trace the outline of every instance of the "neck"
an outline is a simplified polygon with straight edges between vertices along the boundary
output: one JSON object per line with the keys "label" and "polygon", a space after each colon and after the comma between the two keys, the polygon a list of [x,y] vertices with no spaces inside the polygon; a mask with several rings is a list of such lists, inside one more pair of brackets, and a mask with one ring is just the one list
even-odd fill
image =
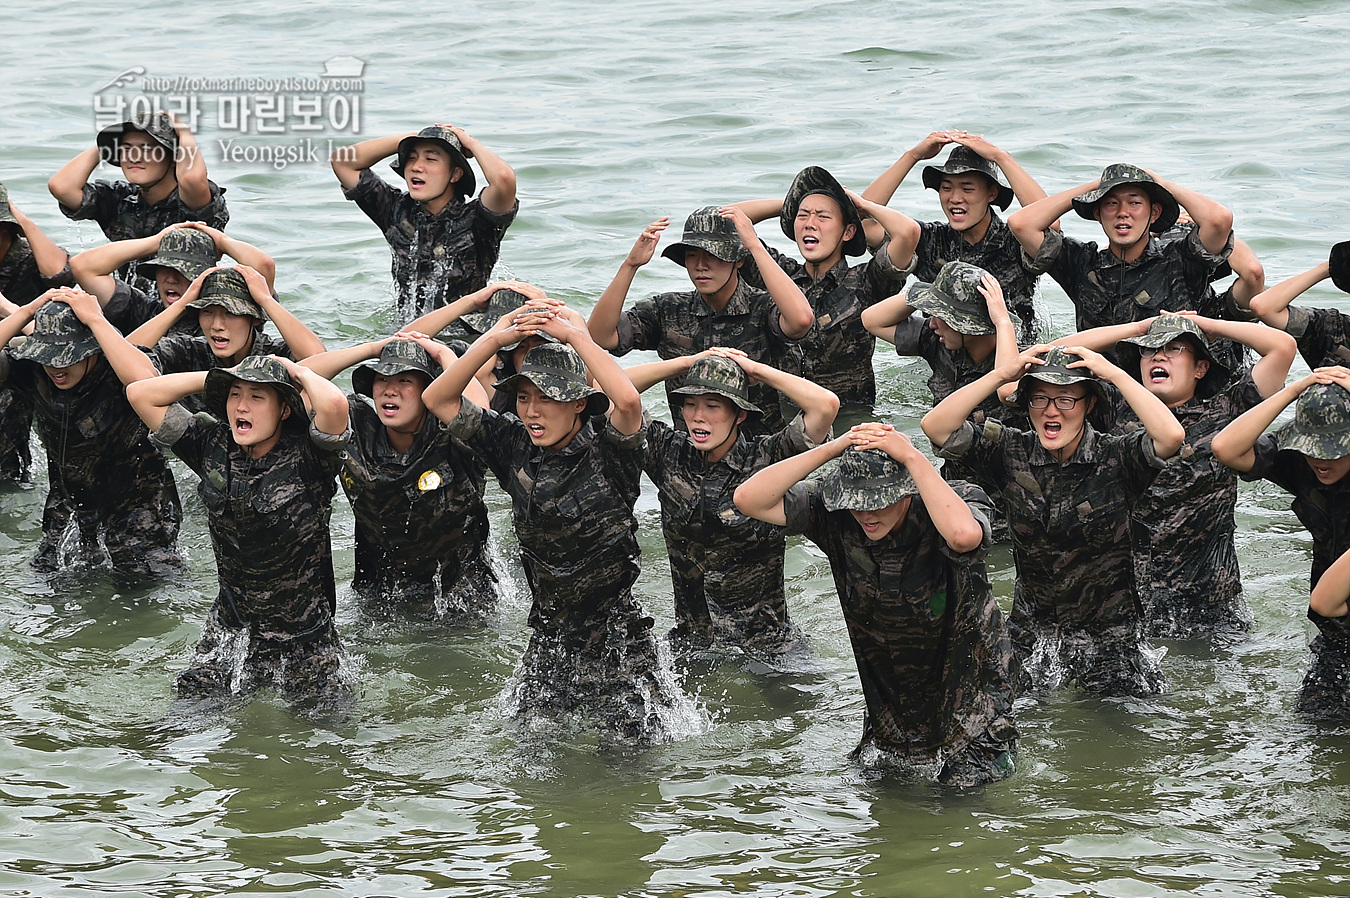
{"label": "neck", "polygon": [[985,217],[976,225],[962,232],[961,235],[965,243],[972,245],[978,243],[983,240],[987,233],[992,221],[992,209],[988,209],[986,213]]}
{"label": "neck", "polygon": [[228,362],[227,368],[238,364],[250,354],[255,344],[256,331],[251,330],[249,334],[248,340],[244,347],[224,361]]}
{"label": "neck", "polygon": [[421,431],[426,419],[426,412],[423,413],[410,429],[402,430],[386,426],[386,435],[392,448],[403,455],[410,451],[417,435]]}
{"label": "neck", "polygon": [[819,280],[821,278],[836,266],[843,258],[842,247],[826,259],[817,262],[805,261],[805,269],[813,281]]}
{"label": "neck", "polygon": [[972,360],[978,363],[988,358],[996,349],[997,339],[996,335],[965,336],[964,345],[965,350]]}
{"label": "neck", "polygon": [[1138,260],[1144,253],[1149,243],[1150,235],[1146,233],[1144,237],[1127,246],[1122,247],[1114,243],[1110,244],[1111,253],[1124,262],[1133,262]]}
{"label": "neck", "polygon": [[166,199],[177,187],[176,176],[172,166],[164,176],[153,184],[142,188],[142,193],[148,203],[154,205]]}
{"label": "neck", "polygon": [[728,304],[738,285],[738,273],[733,273],[725,285],[713,294],[700,294],[705,304],[715,311],[722,311]]}
{"label": "neck", "polygon": [[739,431],[739,426],[732,428],[727,438],[718,446],[703,453],[706,461],[710,464],[715,464],[721,461],[729,452],[734,445]]}
{"label": "neck", "polygon": [[424,208],[432,215],[439,214],[448,204],[454,197],[453,185],[451,185],[440,195],[423,203]]}

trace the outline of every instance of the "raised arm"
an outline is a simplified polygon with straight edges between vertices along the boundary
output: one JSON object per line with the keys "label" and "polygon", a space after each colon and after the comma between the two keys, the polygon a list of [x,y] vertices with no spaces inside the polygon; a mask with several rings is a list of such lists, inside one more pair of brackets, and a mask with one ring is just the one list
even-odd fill
{"label": "raised arm", "polygon": [[941,448],[962,425],[976,408],[1002,385],[1017,382],[1033,366],[1045,363],[1039,356],[1049,349],[1049,345],[1039,344],[1020,353],[1004,364],[997,364],[995,368],[978,379],[953,392],[925,415],[921,422],[922,428],[935,448]]}
{"label": "raised arm", "polygon": [[465,315],[482,310],[487,306],[493,294],[502,289],[510,289],[530,299],[541,299],[546,297],[546,293],[541,288],[519,281],[510,280],[491,283],[479,290],[465,295],[441,308],[433,310],[407,324],[406,331],[437,335]]}
{"label": "raised arm", "polygon": [[1290,303],[1300,295],[1321,281],[1330,277],[1329,262],[1324,261],[1305,272],[1289,278],[1251,298],[1249,302],[1250,310],[1267,325],[1282,331],[1287,328],[1289,315],[1287,310]]}
{"label": "raised arm", "polygon": [[1135,322],[1129,322],[1118,325],[1110,325],[1091,329],[1063,336],[1051,342],[1052,346],[1082,346],[1099,353],[1108,351],[1121,340],[1146,334],[1154,317]]}
{"label": "raised arm", "polygon": [[175,172],[180,198],[187,208],[195,211],[207,207],[211,202],[210,188],[205,160],[192,132],[186,124],[179,121],[174,117],[173,123],[178,145]]}
{"label": "raised arm", "polygon": [[189,308],[190,303],[194,302],[200,294],[205,278],[214,271],[220,270],[219,265],[202,272],[189,286],[179,300],[168,305],[161,311],[126,336],[133,345],[152,347],[169,332],[177,321],[185,314],[198,315],[198,310]]}
{"label": "raised arm", "polygon": [[57,294],[62,288],[57,288],[45,292],[26,304],[17,306],[7,315],[0,319],[0,347],[4,347],[24,330],[32,321],[37,311]]}
{"label": "raised arm", "polygon": [[743,211],[752,222],[756,224],[780,216],[782,209],[783,199],[774,199],[748,200],[731,204]]}
{"label": "raised arm", "polygon": [[11,200],[9,204],[10,210],[28,242],[40,274],[43,278],[50,279],[60,274],[65,268],[69,261],[68,253],[53,241],[24,213]]}
{"label": "raised arm", "polygon": [[55,292],[51,299],[67,303],[80,321],[88,327],[98,341],[101,351],[123,384],[129,384],[157,376],[158,372],[147,355],[126,340],[120,332],[103,316],[101,305],[93,295],[81,290],[63,288]]}
{"label": "raised arm", "polygon": [[1079,360],[1067,364],[1070,369],[1083,368],[1114,385],[1129,404],[1153,441],[1155,454],[1162,459],[1171,458],[1179,451],[1185,440],[1185,430],[1168,407],[1137,380],[1100,354],[1080,345],[1064,347],[1069,351],[1079,356]]}
{"label": "raised arm", "polygon": [[344,348],[322,352],[306,357],[303,362],[304,366],[330,381],[346,369],[363,361],[378,357],[385,346],[394,337],[386,337],[378,340],[367,342]]}
{"label": "raised arm", "polygon": [[1297,343],[1295,339],[1282,331],[1255,322],[1239,322],[1194,315],[1194,319],[1209,338],[1226,338],[1248,346],[1261,356],[1251,370],[1251,375],[1262,397],[1268,398],[1282,388],[1297,351]]}
{"label": "raised arm", "polygon": [[1265,291],[1265,274],[1263,266],[1249,245],[1242,240],[1235,237],[1233,249],[1228,259],[1228,264],[1237,277],[1232,287],[1232,299],[1237,308],[1246,311],[1251,311],[1250,304],[1253,298]]}
{"label": "raised arm", "polygon": [[1308,375],[1286,386],[1240,416],[1214,436],[1210,446],[1215,458],[1229,467],[1242,473],[1251,471],[1256,461],[1254,447],[1261,436],[1290,404],[1294,402],[1303,391],[1314,384],[1337,382],[1332,372],[1341,372],[1340,377],[1343,383],[1350,382],[1350,369],[1336,367],[1317,369]]}
{"label": "raised arm", "polygon": [[891,296],[863,310],[861,320],[864,326],[872,335],[889,343],[895,344],[895,328],[912,316],[915,310],[908,302],[907,291]]}
{"label": "raised arm", "polygon": [[827,462],[840,456],[851,446],[850,437],[846,434],[811,450],[791,457],[758,471],[735,490],[733,500],[737,508],[747,516],[779,526],[787,524],[783,498],[787,491]]}
{"label": "raised arm", "polygon": [[[437,341],[422,333],[405,330],[398,333],[394,339],[408,339],[416,342],[425,349],[443,372],[458,359],[456,353],[448,346]],[[489,408],[489,396],[476,376],[466,387],[462,395],[480,408]]]}
{"label": "raised arm", "polygon": [[1026,254],[1033,257],[1039,252],[1044,238],[1044,233],[1062,216],[1071,210],[1073,198],[1093,190],[1100,186],[1099,178],[1054,195],[1046,197],[1020,209],[1008,217],[1008,225]]}
{"label": "raised arm", "polygon": [[827,439],[840,405],[837,395],[825,388],[805,379],[780,370],[769,365],[753,361],[743,354],[733,354],[728,351],[727,355],[743,368],[752,383],[761,382],[783,394],[802,410],[804,430],[814,443],[820,443]]}
{"label": "raised arm", "polygon": [[[617,274],[598,299],[588,319],[587,326],[593,340],[608,351],[618,347],[618,325],[626,297],[638,269],[651,261],[662,232],[669,226],[669,217],[663,217],[649,224],[640,235],[621,265]],[[772,268],[779,269],[775,263]]]}
{"label": "raised arm", "polygon": [[339,388],[328,380],[307,367],[280,356],[272,356],[282,364],[297,383],[310,410],[314,426],[322,433],[333,435],[343,434],[349,426],[349,407],[347,398]]}
{"label": "raised arm", "polygon": [[450,131],[456,134],[468,155],[476,158],[488,184],[480,194],[480,199],[484,207],[497,214],[504,214],[511,211],[515,207],[517,188],[517,181],[515,171],[503,160],[461,127],[448,126]]}
{"label": "raised arm", "polygon": [[100,162],[99,148],[95,145],[83,151],[65,165],[48,180],[48,191],[61,205],[73,210],[79,208],[83,202],[83,189],[89,178]]}
{"label": "raised arm", "polygon": [[268,284],[260,273],[246,265],[239,265],[235,268],[242,274],[249,288],[251,296],[265,312],[277,328],[296,360],[302,360],[326,350],[318,336],[290,312],[274,297]]}
{"label": "raised arm", "polygon": [[1324,618],[1344,618],[1350,610],[1350,550],[1340,556],[1322,575],[1312,590],[1310,598],[1310,609]]}
{"label": "raised arm", "polygon": [[113,242],[94,247],[79,253],[70,259],[71,271],[80,287],[97,297],[101,304],[106,305],[111,298],[116,287],[116,281],[112,273],[127,263],[153,255],[158,249],[164,234],[169,230],[186,225],[170,225],[156,234],[145,237]]}
{"label": "raised arm", "polygon": [[908,216],[883,204],[872,202],[850,191],[846,193],[854,203],[864,220],[870,219],[879,223],[889,237],[888,254],[892,263],[896,268],[904,270],[909,267],[920,238],[922,231],[919,223]]}
{"label": "raised arm", "polygon": [[550,335],[571,346],[579,355],[598,386],[610,400],[609,420],[616,430],[625,435],[636,434],[643,424],[643,409],[639,393],[615,358],[592,339],[586,327],[562,313],[544,313],[551,316],[541,320],[538,316],[528,316],[528,320],[536,322],[539,330]]}
{"label": "raised arm", "polygon": [[203,391],[207,371],[194,371],[162,375],[128,384],[126,393],[128,401],[151,432],[157,431],[163,423],[168,408],[185,397]]}
{"label": "raised arm", "polygon": [[334,149],[330,157],[330,163],[336,176],[344,189],[350,190],[356,186],[363,171],[370,168],[381,160],[396,153],[400,141],[406,137],[416,136],[418,132],[412,131],[404,134],[374,138],[351,145]]}
{"label": "raised arm", "polygon": [[[718,354],[715,350],[709,349],[694,355],[680,356],[671,359],[642,364],[625,368],[625,374],[638,392],[643,393],[652,387],[673,377],[681,376],[688,372],[694,362],[703,357]],[[672,415],[676,415],[676,409],[671,409]]]}
{"label": "raised arm", "polygon": [[243,266],[257,270],[264,278],[270,291],[274,291],[276,268],[274,259],[267,253],[250,243],[228,235],[224,232],[203,222],[193,221],[182,225],[205,233],[212,238],[218,253],[227,255]]}
{"label": "raised arm", "polygon": [[1162,178],[1150,172],[1159,185],[1170,192],[1199,227],[1200,242],[1210,254],[1219,254],[1226,248],[1232,234],[1233,214],[1228,208],[1198,192]]}
{"label": "raised arm", "polygon": [[924,160],[934,158],[943,148],[954,140],[954,134],[965,132],[936,131],[931,133],[912,148],[906,151],[865,189],[862,196],[869,201],[884,205],[889,203],[895,191],[918,163]]}
{"label": "raised arm", "polygon": [[815,322],[815,316],[805,296],[795,282],[782,269],[768,252],[754,231],[753,223],[744,211],[732,204],[719,210],[721,216],[732,221],[742,242],[758,267],[764,286],[778,308],[782,330],[789,339],[798,339],[805,336]]}
{"label": "raised arm", "polygon": [[983,158],[992,162],[1002,171],[1021,206],[1025,207],[1046,197],[1046,193],[1036,180],[1027,173],[1011,154],[984,139],[983,135],[974,135],[963,131],[953,133],[953,140],[970,149]]}
{"label": "raised arm", "polygon": [[494,358],[499,350],[508,345],[519,342],[527,334],[516,328],[515,321],[521,312],[520,308],[505,315],[468,348],[465,354],[447,367],[423,392],[423,401],[429,411],[444,422],[449,423],[458,415],[465,392],[478,370]]}

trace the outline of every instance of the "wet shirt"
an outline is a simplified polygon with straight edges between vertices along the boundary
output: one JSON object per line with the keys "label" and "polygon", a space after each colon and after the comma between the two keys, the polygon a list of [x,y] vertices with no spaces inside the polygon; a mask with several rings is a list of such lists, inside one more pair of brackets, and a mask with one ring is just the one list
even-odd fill
{"label": "wet shirt", "polygon": [[[125,282],[117,281],[112,295],[103,310],[105,318],[126,336],[165,310],[165,305],[159,298]],[[166,336],[201,336],[198,316],[195,311],[186,311],[171,324]]]}
{"label": "wet shirt", "polygon": [[1007,225],[991,207],[989,211],[990,223],[983,238],[974,244],[967,243],[962,234],[945,221],[920,222],[921,234],[915,253],[917,260],[912,276],[919,281],[932,284],[944,264],[957,261],[973,264],[992,275],[999,282],[1008,305],[1023,322],[1033,321],[1035,294],[1039,273],[1031,271],[1024,263],[1021,245]]}
{"label": "wet shirt", "polygon": [[1208,317],[1225,318],[1223,307],[1208,307],[1204,301],[1214,293],[1209,288],[1211,274],[1232,253],[1232,237],[1219,255],[1208,252],[1201,243],[1198,228],[1189,231],[1185,238],[1162,241],[1152,235],[1141,258],[1127,263],[1115,256],[1109,247],[1100,250],[1095,242],[1082,242],[1049,228],[1043,232],[1043,244],[1033,260],[1023,255],[1023,260],[1034,273],[1046,272],[1061,286],[1075,307],[1077,331],[1147,319],[1165,311],[1193,309]]}
{"label": "wet shirt", "polygon": [[590,416],[566,447],[553,452],[532,445],[526,427],[518,419],[481,409],[466,399],[449,427],[454,439],[482,458],[512,500],[513,521],[533,599],[528,621],[532,628],[558,635],[575,649],[603,643],[612,620],[640,613],[630,593],[641,562],[633,510],[638,497],[646,427],[624,436],[604,418]]}
{"label": "wet shirt", "polygon": [[[74,208],[59,204],[62,212],[71,220],[94,220],[110,242],[147,237],[157,234],[169,225],[189,221],[202,221],[214,228],[224,230],[229,220],[229,214],[224,197],[225,189],[208,180],[211,200],[204,208],[193,210],[184,203],[177,188],[161,201],[151,204],[146,201],[140,187],[124,181],[96,180],[83,186],[81,206]],[[133,261],[122,266],[116,273],[118,279],[130,283],[147,292],[154,292],[154,280],[139,277],[135,271],[137,263]]]}
{"label": "wet shirt", "polygon": [[274,448],[256,460],[235,443],[229,426],[206,415],[191,415],[182,405],[172,405],[152,440],[171,450],[201,478],[197,491],[206,509],[218,576],[217,612],[229,627],[248,627],[255,638],[279,642],[314,639],[326,634],[334,616],[336,593],[329,527],[332,498],[337,488],[335,477],[350,434],[330,435],[299,423],[286,425]]}
{"label": "wet shirt", "polygon": [[[233,364],[220,359],[211,351],[210,344],[198,329],[195,336],[183,334],[169,334],[159,340],[149,352],[151,360],[161,375],[193,371],[209,371],[216,368],[229,367]],[[294,357],[287,343],[283,339],[255,330],[253,343],[248,355],[277,355],[294,361]],[[193,394],[180,401],[190,413],[206,412],[206,407],[200,394]]]}
{"label": "wet shirt", "polygon": [[446,588],[459,577],[464,565],[483,555],[488,539],[487,513],[483,501],[485,470],[481,460],[452,445],[448,428],[429,413],[407,454],[396,451],[389,441],[386,428],[368,398],[351,393],[348,398],[352,437],[345,454],[339,479],[355,514],[356,580],[393,586],[404,580],[429,584],[439,573]]}
{"label": "wet shirt", "polygon": [[[797,343],[799,353],[786,359],[782,367],[833,391],[842,403],[870,405],[876,401],[876,387],[872,359],[876,340],[861,323],[862,310],[902,290],[909,271],[896,268],[889,256],[888,243],[882,245],[868,260],[851,267],[843,259],[816,281],[812,279],[805,263],[766,245],[768,252],[804,293],[817,319],[811,330]],[[742,268],[743,278],[762,288],[762,279],[755,265],[748,263]],[[797,368],[787,363],[799,359]]]}
{"label": "wet shirt", "polygon": [[732,502],[735,489],[756,471],[815,446],[798,421],[774,434],[747,439],[742,433],[721,461],[710,464],[688,436],[660,420],[649,423],[644,469],[658,490],[663,530],[671,568],[677,629],[712,634],[714,619],[727,626],[732,638],[741,644],[773,648],[792,636],[784,589],[785,533],[782,528],[743,515]]}
{"label": "wet shirt", "polygon": [[[663,359],[685,357],[719,345],[744,351],[751,360],[779,367],[795,343],[783,334],[779,311],[769,294],[739,278],[735,290],[722,311],[713,310],[697,291],[663,293],[639,301],[622,313],[617,324],[618,342],[612,353],[620,357],[635,349],[654,351]],[[761,432],[772,432],[787,426],[780,411],[778,392],[762,382],[750,385],[750,399],[765,413],[758,426]],[[666,381],[667,398],[674,417],[679,420],[680,398],[671,391],[682,385],[682,378],[672,378]]]}
{"label": "wet shirt", "polygon": [[867,729],[880,745],[913,764],[929,763],[962,750],[997,718],[1009,714],[1014,696],[1013,655],[1008,633],[987,577],[984,560],[989,545],[988,500],[979,488],[963,483],[952,484],[984,530],[981,545],[968,553],[955,553],[940,535],[920,497],[914,494],[907,516],[895,530],[880,540],[869,540],[848,511],[826,511],[817,481],[807,479],[790,488],[783,499],[788,533],[801,533],[822,549],[829,559],[864,692],[867,711]]}
{"label": "wet shirt", "polygon": [[961,459],[982,475],[1005,483],[1003,510],[1008,521],[1022,602],[1013,612],[1013,623],[1025,627],[1057,627],[1100,635],[1132,636],[1141,625],[1141,608],[1134,584],[1130,532],[1131,514],[1163,466],[1146,431],[1117,436],[1098,433],[1088,424],[1075,454],[1063,464],[1042,447],[1035,431],[1014,430],[992,421],[978,428],[967,421],[938,452],[941,457]]}
{"label": "wet shirt", "polygon": [[1350,549],[1350,476],[1327,486],[1320,482],[1300,452],[1289,450],[1277,450],[1277,433],[1268,433],[1259,438],[1254,447],[1255,457],[1252,469],[1239,475],[1244,481],[1269,480],[1293,495],[1291,510],[1313,538],[1313,558],[1310,586],[1315,586],[1324,571],[1341,555]]}
{"label": "wet shirt", "polygon": [[1350,317],[1335,309],[1320,309],[1291,306],[1288,309],[1288,320],[1285,331],[1295,338],[1299,352],[1306,364],[1311,368],[1336,365],[1350,366]]}
{"label": "wet shirt", "polygon": [[[936,332],[929,326],[929,319],[916,312],[895,327],[893,338],[897,355],[907,357],[919,357],[926,361],[932,370],[927,382],[934,407],[957,390],[977,380],[995,368],[996,352],[992,352],[983,360],[976,362],[964,348],[953,350],[945,348]],[[987,418],[1003,420],[1017,411],[1002,404],[994,394],[978,405],[971,417],[980,425]]]}
{"label": "wet shirt", "polygon": [[493,213],[477,197],[467,202],[456,196],[439,213],[433,214],[404,191],[395,188],[370,169],[364,169],[356,186],[344,192],[380,229],[389,244],[392,256],[391,270],[396,292],[399,321],[408,321],[486,286],[500,253],[502,238],[518,212],[519,202],[506,214]]}
{"label": "wet shirt", "polygon": [[16,234],[8,251],[0,263],[0,294],[17,305],[25,305],[52,288],[77,286],[68,264],[52,278],[46,278],[41,274],[30,245],[23,237]]}
{"label": "wet shirt", "polygon": [[[1211,448],[1212,437],[1239,416],[1263,400],[1249,372],[1209,399],[1194,398],[1171,411],[1185,429],[1186,440],[1178,454],[1160,471],[1134,511],[1138,585],[1151,630],[1162,635],[1190,636],[1198,628],[1238,624],[1243,618],[1242,587],[1234,543],[1238,474],[1214,458]],[[1121,433],[1138,433],[1144,428],[1128,405],[1123,404],[1116,430]]]}
{"label": "wet shirt", "polygon": [[1318,718],[1343,720],[1350,717],[1350,617],[1327,618],[1308,608],[1307,616],[1317,628],[1318,634],[1310,646],[1312,658],[1301,688],[1298,700],[1298,711]]}

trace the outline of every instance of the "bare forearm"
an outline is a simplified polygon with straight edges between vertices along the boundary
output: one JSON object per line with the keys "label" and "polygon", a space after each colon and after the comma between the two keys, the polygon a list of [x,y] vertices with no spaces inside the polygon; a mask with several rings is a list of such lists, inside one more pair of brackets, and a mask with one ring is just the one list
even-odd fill
{"label": "bare forearm", "polygon": [[639,393],[645,392],[653,386],[689,371],[693,356],[684,356],[672,359],[632,366],[624,369],[625,374]]}
{"label": "bare forearm", "polygon": [[739,510],[750,517],[780,526],[786,524],[783,500],[787,491],[828,461],[839,456],[848,446],[847,438],[840,438],[772,465],[757,472],[735,490],[733,501]]}
{"label": "bare forearm", "polygon": [[955,391],[926,414],[921,422],[921,427],[935,448],[941,448],[962,425],[976,408],[1006,382],[995,372],[989,372],[979,379]]}
{"label": "bare forearm", "polygon": [[80,153],[58,171],[48,182],[49,193],[61,204],[72,209],[78,208],[83,203],[83,188],[100,161],[99,150],[95,145]]}
{"label": "bare forearm", "polygon": [[458,415],[464,392],[479,369],[495,356],[500,344],[495,330],[481,337],[471,345],[464,355],[450,365],[423,392],[423,402],[431,412],[444,422],[449,422]]}
{"label": "bare forearm", "polygon": [[782,209],[782,199],[763,199],[761,200],[751,200],[743,201],[732,204],[737,208],[741,209],[752,222],[757,223],[780,216]]}
{"label": "bare forearm", "polygon": [[587,321],[587,329],[595,342],[607,350],[612,350],[618,346],[618,325],[624,303],[638,268],[625,260],[614,278],[598,299]]}
{"label": "bare forearm", "polygon": [[385,341],[373,341],[345,348],[322,352],[306,357],[303,362],[304,366],[324,378],[331,380],[348,368],[361,362],[379,356]]}
{"label": "bare forearm", "polygon": [[1283,330],[1287,327],[1288,320],[1287,308],[1293,300],[1318,283],[1330,276],[1329,263],[1325,261],[1304,272],[1287,279],[1251,298],[1250,309],[1267,325]]}

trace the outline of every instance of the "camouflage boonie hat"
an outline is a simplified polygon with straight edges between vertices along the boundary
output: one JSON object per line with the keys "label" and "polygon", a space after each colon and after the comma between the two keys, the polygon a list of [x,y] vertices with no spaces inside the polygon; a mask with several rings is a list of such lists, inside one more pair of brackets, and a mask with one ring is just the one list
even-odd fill
{"label": "camouflage boonie hat", "polygon": [[[497,324],[502,317],[525,304],[529,298],[523,294],[508,288],[504,288],[494,292],[489,299],[487,306],[483,311],[468,313],[459,319],[468,329],[481,336]],[[539,330],[536,334],[547,342],[558,342],[556,338]],[[502,347],[500,351],[508,352],[516,348],[521,341]]]}
{"label": "camouflage boonie hat", "polygon": [[6,186],[0,182],[0,225],[12,225],[15,231],[21,230],[18,222],[10,208],[8,194]]}
{"label": "camouflage boonie hat", "polygon": [[916,484],[907,470],[882,450],[851,448],[844,452],[834,470],[824,477],[821,488],[821,500],[828,511],[848,510],[873,511],[890,506],[918,492]]}
{"label": "camouflage boonie hat", "polygon": [[854,256],[861,255],[866,251],[866,239],[860,214],[842,185],[826,169],[816,166],[812,166],[804,169],[795,177],[784,199],[780,215],[780,229],[789,239],[796,240],[794,223],[801,203],[809,195],[820,194],[834,199],[841,207],[845,227],[850,224],[855,226],[854,236],[843,244],[844,255]]}
{"label": "camouflage boonie hat", "polygon": [[1344,292],[1350,293],[1350,241],[1335,244],[1330,251],[1329,260],[1330,277],[1337,288]]}
{"label": "camouflage boonie hat", "polygon": [[308,421],[308,414],[298,388],[281,362],[268,356],[248,356],[233,368],[212,368],[207,374],[203,391],[203,400],[209,412],[219,421],[227,422],[226,401],[231,387],[236,380],[267,385],[274,388],[283,402],[291,408],[294,418],[299,421]]}
{"label": "camouflage boonie hat", "polygon": [[167,112],[139,112],[130,119],[102,129],[97,135],[96,142],[102,160],[113,165],[119,164],[118,145],[123,134],[129,131],[140,131],[147,134],[169,153],[169,161],[173,162],[178,143],[172,120]]}
{"label": "camouflage boonie hat", "polygon": [[419,141],[429,141],[443,145],[450,155],[452,167],[457,167],[463,169],[463,176],[451,186],[460,196],[471,196],[475,193],[476,182],[474,173],[467,160],[471,154],[465,149],[457,136],[449,129],[433,125],[424,128],[414,136],[404,138],[399,142],[395,161],[391,162],[391,168],[402,178],[407,160],[415,143]]}
{"label": "camouflage boonie hat", "polygon": [[1137,184],[1149,194],[1153,201],[1162,206],[1162,211],[1158,219],[1150,225],[1149,230],[1156,234],[1164,233],[1175,224],[1179,216],[1179,204],[1170,192],[1157,183],[1147,172],[1136,166],[1120,163],[1108,165],[1102,172],[1100,185],[1097,189],[1073,198],[1072,203],[1074,209],[1081,218],[1096,221],[1096,206],[1111,190],[1122,185]]}
{"label": "camouflage boonie hat", "polygon": [[101,347],[90,328],[79,320],[73,309],[66,302],[49,301],[38,309],[34,317],[32,335],[12,354],[15,359],[29,360],[48,367],[63,368],[71,366],[100,351]]}
{"label": "camouflage boonie hat", "polygon": [[164,267],[173,270],[191,282],[216,263],[218,259],[215,243],[209,235],[193,228],[177,228],[165,234],[155,255],[139,263],[138,270],[141,276],[154,279],[156,267]]}
{"label": "camouflage boonie hat", "polygon": [[1296,451],[1317,459],[1338,459],[1350,454],[1350,393],[1338,384],[1314,384],[1306,389],[1297,399],[1293,421],[1279,431],[1277,443],[1278,449]]}
{"label": "camouflage boonie hat", "polygon": [[603,392],[590,386],[585,365],[574,349],[563,344],[545,343],[531,349],[526,353],[519,372],[495,383],[494,389],[513,392],[521,379],[528,380],[548,398],[560,402],[569,402],[581,399],[587,399],[586,413],[602,413],[608,409],[609,399]]}
{"label": "camouflage boonie hat", "polygon": [[959,144],[953,147],[944,165],[931,164],[925,167],[922,173],[922,181],[926,188],[936,190],[940,188],[943,176],[954,176],[973,172],[984,176],[999,190],[993,204],[1005,211],[1014,199],[1014,192],[1011,187],[1003,183],[996,165],[964,145]]}
{"label": "camouflage boonie hat", "polygon": [[989,316],[985,298],[979,290],[985,270],[967,262],[946,262],[931,285],[917,281],[907,292],[907,304],[929,316],[940,318],[955,330],[964,335],[979,336],[996,334],[996,328]]}
{"label": "camouflage boonie hat", "polygon": [[353,390],[358,394],[373,398],[373,385],[376,375],[391,376],[411,372],[422,374],[429,382],[435,379],[438,373],[438,367],[429,354],[420,344],[411,340],[392,340],[383,347],[378,361],[364,363],[354,368],[352,375]]}
{"label": "camouflage boonie hat", "polygon": [[681,386],[670,391],[672,395],[691,396],[714,394],[726,398],[739,408],[750,413],[761,413],[761,409],[750,401],[748,378],[741,366],[731,359],[720,356],[711,356],[695,361],[686,375]]}
{"label": "camouflage boonie hat", "polygon": [[681,241],[670,245],[662,252],[662,256],[684,267],[687,249],[700,249],[725,262],[734,262],[749,258],[750,252],[743,244],[733,222],[722,217],[717,206],[706,206],[692,212],[686,220]]}
{"label": "camouflage boonie hat", "polygon": [[1091,393],[1095,393],[1100,403],[1105,398],[1100,382],[1096,376],[1084,369],[1070,369],[1068,365],[1079,360],[1078,356],[1067,351],[1062,347],[1055,346],[1042,355],[1045,364],[1038,366],[1034,366],[1019,380],[1018,387],[1011,401],[1026,407],[1027,403],[1027,390],[1032,379],[1059,386],[1085,383]]}
{"label": "camouflage boonie hat", "polygon": [[[1119,341],[1136,346],[1143,350],[1156,350],[1178,339],[1189,339],[1195,350],[1197,360],[1209,361],[1209,369],[1197,388],[1197,395],[1204,397],[1211,395],[1229,378],[1229,368],[1217,359],[1204,332],[1191,317],[1168,313],[1159,316],[1152,321],[1146,334]],[[1137,380],[1142,378],[1142,360],[1148,357],[1141,355],[1141,366],[1130,370]]]}
{"label": "camouflage boonie hat", "polygon": [[198,297],[189,303],[187,308],[202,309],[211,306],[220,306],[231,314],[267,320],[267,315],[252,297],[247,283],[242,274],[231,268],[224,268],[211,273],[204,280]]}

